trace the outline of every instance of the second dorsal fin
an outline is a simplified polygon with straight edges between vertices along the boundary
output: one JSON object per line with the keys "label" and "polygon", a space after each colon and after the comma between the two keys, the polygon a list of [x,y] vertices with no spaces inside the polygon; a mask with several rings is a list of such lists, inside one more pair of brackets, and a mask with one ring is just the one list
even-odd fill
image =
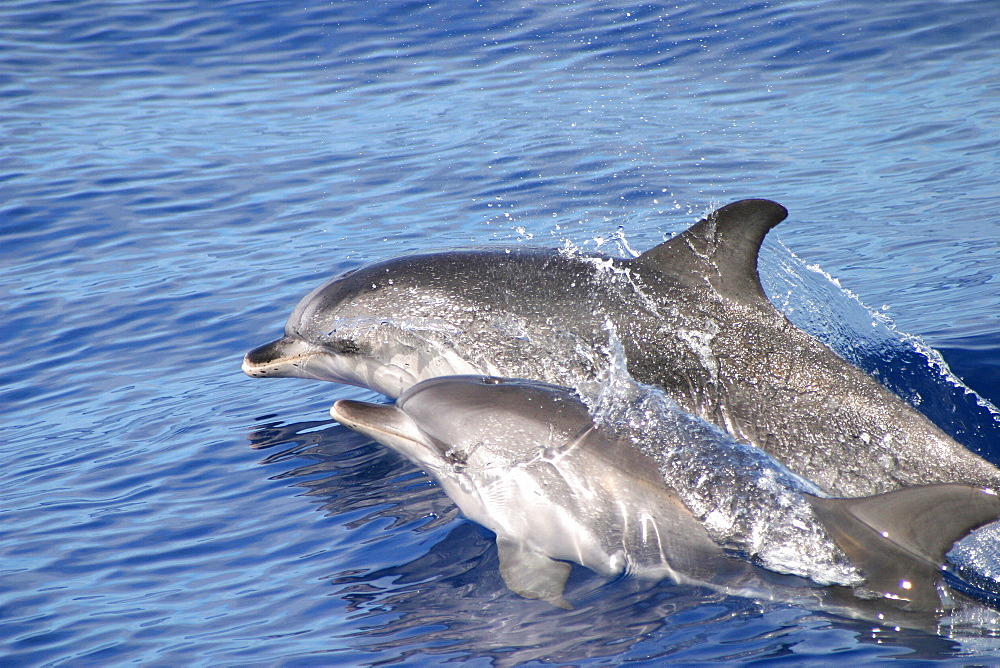
{"label": "second dorsal fin", "polygon": [[866,588],[885,597],[906,602],[906,607],[916,610],[930,610],[942,605],[938,593],[942,563],[951,547],[971,531],[1000,517],[1000,497],[988,490],[957,483],[948,483],[912,487],[870,497],[838,499],[806,496],[817,516],[834,540],[866,577]]}
{"label": "second dorsal fin", "polygon": [[767,232],[787,217],[787,210],[778,203],[763,199],[748,199],[732,203],[717,210],[679,235],[640,255],[635,262],[647,265],[689,283],[693,280],[707,280],[722,296],[746,303],[753,303],[766,298],[757,273],[757,256],[762,242]]}

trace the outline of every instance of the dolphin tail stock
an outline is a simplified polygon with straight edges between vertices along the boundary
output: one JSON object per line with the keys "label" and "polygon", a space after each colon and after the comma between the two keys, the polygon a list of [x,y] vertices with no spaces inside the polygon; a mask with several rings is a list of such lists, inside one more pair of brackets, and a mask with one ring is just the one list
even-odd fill
{"label": "dolphin tail stock", "polygon": [[832,537],[866,578],[865,588],[884,598],[899,601],[904,609],[918,611],[940,610],[945,607],[939,589],[942,584],[942,567],[946,554],[956,542],[975,529],[1000,518],[1000,497],[990,490],[957,483],[946,483],[910,487],[874,496],[855,498],[823,498],[805,495],[818,517]]}
{"label": "dolphin tail stock", "polygon": [[757,270],[757,259],[760,247],[767,232],[785,219],[789,213],[781,204],[765,199],[746,199],[722,207],[677,236],[643,253],[634,261],[685,280],[706,275],[717,292],[726,297],[748,304],[770,303],[763,290]]}

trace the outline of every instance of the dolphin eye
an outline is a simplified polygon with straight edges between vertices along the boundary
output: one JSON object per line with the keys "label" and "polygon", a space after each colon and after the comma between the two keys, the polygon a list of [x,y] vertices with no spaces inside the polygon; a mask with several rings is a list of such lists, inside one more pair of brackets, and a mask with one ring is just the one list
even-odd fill
{"label": "dolphin eye", "polygon": [[331,349],[334,353],[345,355],[359,354],[361,350],[360,346],[355,342],[349,339],[337,339],[326,342],[326,347]]}
{"label": "dolphin eye", "polygon": [[463,466],[467,465],[468,461],[468,457],[467,453],[450,447],[444,454],[445,459],[454,465]]}

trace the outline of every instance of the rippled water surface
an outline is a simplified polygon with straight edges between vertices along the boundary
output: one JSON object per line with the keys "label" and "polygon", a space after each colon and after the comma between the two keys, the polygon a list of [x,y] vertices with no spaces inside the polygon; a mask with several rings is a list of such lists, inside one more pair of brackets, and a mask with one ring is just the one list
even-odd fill
{"label": "rippled water surface", "polygon": [[[716,204],[745,197],[777,198],[792,211],[777,232],[784,245],[944,355],[956,373],[993,403],[1000,401],[1000,202],[997,167],[1000,150],[1000,17],[993,2],[692,2],[626,5],[595,0],[538,2],[134,2],[9,0],[0,7],[0,253],[5,363],[0,371],[4,434],[0,442],[0,656],[10,665],[143,663],[169,665],[424,663],[463,660],[475,665],[533,662],[587,663],[871,661],[884,658],[1000,661],[992,641],[882,629],[790,606],[723,596],[701,588],[601,578],[577,568],[569,583],[577,608],[568,612],[511,595],[500,579],[492,536],[460,518],[428,478],[397,456],[326,419],[336,397],[374,398],[363,390],[307,381],[250,380],[238,370],[243,352],[276,336],[295,301],[323,279],[371,261],[416,251],[500,242],[583,247],[618,253],[617,230],[637,249],[647,249]],[[964,442],[1000,462],[1000,429],[980,402],[954,406],[927,396],[940,421],[971,424]],[[934,374],[927,357],[866,357],[886,377]],[[851,297],[831,289],[834,312]]]}

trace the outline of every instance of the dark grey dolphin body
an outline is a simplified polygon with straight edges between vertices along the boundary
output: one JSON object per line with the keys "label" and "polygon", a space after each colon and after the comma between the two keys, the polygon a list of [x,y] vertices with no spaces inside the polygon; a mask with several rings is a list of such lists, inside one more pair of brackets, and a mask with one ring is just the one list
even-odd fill
{"label": "dark grey dolphin body", "polygon": [[394,259],[354,271],[320,286],[295,306],[282,338],[247,353],[243,371],[254,377],[305,377],[361,385],[395,398],[418,381],[437,376],[474,373],[539,380],[592,393],[594,384],[608,373],[616,346],[622,346],[629,374],[639,382],[660,386],[685,409],[773,455],[792,470],[836,496],[866,496],[920,484],[958,482],[1000,488],[1000,471],[947,436],[919,412],[787,320],[765,297],[757,272],[757,255],[765,234],[787,216],[785,208],[768,200],[745,200],[723,207],[681,234],[633,259],[598,257],[553,250],[491,250],[448,252]]}
{"label": "dark grey dolphin body", "polygon": [[[594,422],[586,406],[570,390],[536,382],[477,376],[452,376],[426,380],[407,390],[393,406],[341,400],[330,411],[335,419],[405,455],[435,478],[467,517],[496,532],[502,578],[514,592],[567,607],[562,592],[573,561],[609,577],[625,572],[639,577],[711,584],[733,593],[806,600],[813,605],[845,604],[845,587],[814,588],[795,580],[780,581],[725,552],[698,518],[689,511],[702,474],[692,467],[666,466],[652,454],[697,443],[703,457],[726,469],[730,485],[713,490],[721,508],[741,504],[788,505],[787,497],[796,497],[807,512],[787,540],[796,541],[811,531],[828,532],[864,576],[857,588],[865,597],[891,600],[893,610],[939,613],[955,606],[957,597],[943,583],[941,565],[946,551],[969,531],[1000,516],[1000,498],[986,490],[959,484],[920,486],[871,497],[852,499],[820,498],[803,491],[793,475],[763,461],[746,467],[740,445],[727,436],[719,441],[710,425],[690,419],[658,432],[652,442],[627,438]],[[869,602],[853,601],[848,607],[878,609]],[[730,546],[746,553],[747,542]],[[829,541],[827,560],[837,548]],[[763,476],[754,468],[772,469]]]}

